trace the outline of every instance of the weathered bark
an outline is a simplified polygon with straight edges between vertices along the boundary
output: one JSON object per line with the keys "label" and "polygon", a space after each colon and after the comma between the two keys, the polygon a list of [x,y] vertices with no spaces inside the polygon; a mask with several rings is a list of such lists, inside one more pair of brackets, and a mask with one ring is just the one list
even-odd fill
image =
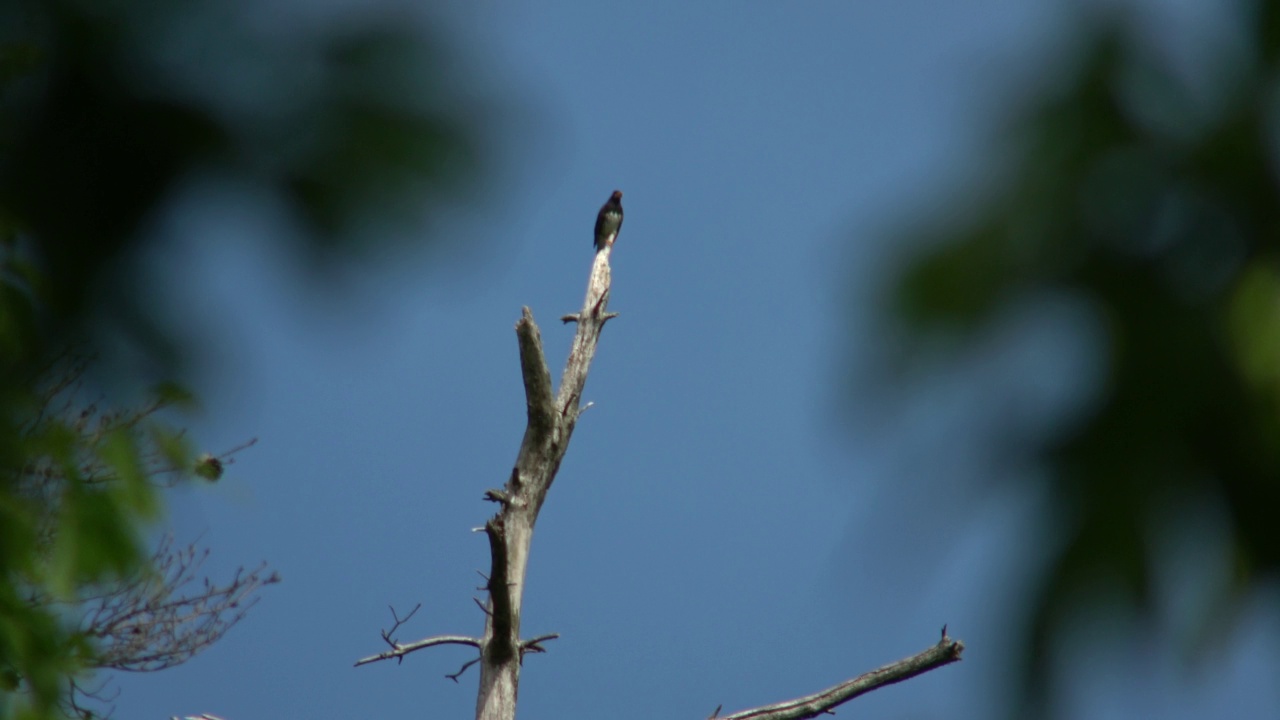
{"label": "weathered bark", "polygon": [[538,514],[557,473],[581,411],[580,400],[602,328],[611,316],[607,311],[611,275],[609,261],[613,245],[607,245],[595,255],[583,309],[576,315],[564,318],[577,322],[577,329],[557,395],[553,398],[550,376],[543,353],[539,330],[527,306],[516,326],[527,405],[527,428],[511,475],[502,491],[490,491],[486,496],[501,505],[499,512],[485,524],[491,550],[491,571],[488,577],[485,632],[480,640],[481,673],[476,720],[514,720],[522,655],[529,648],[520,642],[520,611],[530,544]]}
{"label": "weathered bark", "polygon": [[[560,318],[578,325],[558,390],[554,395],[538,328],[529,309],[525,307],[516,328],[527,407],[527,427],[513,468],[504,488],[487,490],[485,498],[501,506],[484,527],[491,549],[491,566],[486,585],[488,600],[482,604],[486,619],[482,637],[438,636],[402,645],[391,636],[405,621],[393,614],[395,626],[381,635],[391,650],[359,660],[356,665],[402,657],[419,649],[444,644],[463,644],[479,648],[479,656],[448,677],[455,679],[472,664],[481,664],[476,720],[515,720],[521,662],[525,652],[544,652],[541,643],[559,636],[553,634],[520,640],[520,613],[528,558],[536,520],[566,452],[582,407],[579,402],[604,324],[615,315],[607,312],[611,275],[609,263],[613,242],[608,242],[596,253],[582,311]],[[723,716],[721,720],[796,720],[831,712],[832,708],[873,689],[895,683],[960,659],[963,644],[948,637],[944,626],[941,642],[921,653],[850,680],[813,695]]]}
{"label": "weathered bark", "polygon": [[[482,605],[486,616],[484,634],[478,638],[463,636],[437,636],[402,645],[391,636],[407,620],[395,616],[395,627],[381,635],[391,649],[356,661],[356,666],[394,658],[399,660],[412,651],[443,644],[464,644],[479,647],[481,672],[476,715],[479,720],[514,720],[521,662],[525,652],[544,652],[541,644],[559,636],[552,634],[520,640],[520,612],[528,555],[538,514],[563,459],[582,407],[579,401],[604,323],[616,315],[607,311],[611,277],[609,262],[613,246],[611,241],[596,252],[581,312],[561,317],[564,322],[576,322],[577,328],[558,393],[554,395],[538,328],[528,307],[524,307],[516,328],[527,407],[527,426],[511,475],[503,488],[486,491],[485,498],[500,505],[499,511],[484,526],[491,548],[491,566],[486,586],[488,600]],[[455,680],[473,661],[451,676]]]}

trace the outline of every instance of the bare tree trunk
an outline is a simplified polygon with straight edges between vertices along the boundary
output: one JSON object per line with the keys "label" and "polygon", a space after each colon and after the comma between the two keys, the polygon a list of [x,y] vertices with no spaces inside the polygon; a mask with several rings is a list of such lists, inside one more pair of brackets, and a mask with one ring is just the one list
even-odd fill
{"label": "bare tree trunk", "polygon": [[[483,607],[486,617],[483,637],[439,636],[403,645],[390,636],[409,618],[395,617],[395,627],[381,634],[392,650],[358,660],[356,666],[387,659],[401,657],[418,649],[443,644],[464,644],[479,648],[480,680],[476,716],[480,720],[514,720],[521,662],[525,652],[544,652],[541,643],[559,636],[555,634],[520,640],[520,613],[527,562],[537,516],[559,468],[581,410],[580,400],[603,325],[616,314],[607,312],[611,275],[609,261],[613,245],[608,241],[596,252],[582,311],[560,318],[578,325],[557,395],[553,395],[551,379],[542,347],[540,333],[529,308],[525,307],[516,328],[527,407],[527,426],[513,470],[503,489],[486,491],[485,498],[500,505],[499,511],[485,525],[491,551],[491,566],[486,587],[489,597]],[[473,661],[451,676],[455,680]]]}
{"label": "bare tree trunk", "polygon": [[[527,306],[516,326],[527,405],[527,426],[512,473],[502,489],[487,490],[485,498],[500,505],[499,511],[485,525],[491,551],[491,566],[487,581],[488,600],[482,606],[486,616],[484,635],[478,638],[463,636],[437,636],[402,645],[391,636],[405,621],[394,614],[395,626],[381,635],[392,649],[357,661],[356,666],[403,656],[422,648],[444,644],[462,644],[478,648],[480,656],[449,677],[455,680],[472,664],[481,664],[476,720],[515,720],[520,673],[524,653],[545,651],[541,644],[559,636],[554,634],[520,640],[520,613],[528,558],[536,519],[566,452],[579,415],[585,409],[579,403],[603,325],[616,314],[607,312],[611,278],[609,262],[613,246],[612,239],[598,245],[582,311],[561,318],[578,326],[557,394],[553,390],[538,328]],[[948,637],[944,626],[940,642],[921,653],[850,680],[816,694],[720,717],[735,720],[792,720],[830,713],[832,708],[873,689],[901,681],[958,660],[964,645]]]}
{"label": "bare tree trunk", "polygon": [[485,630],[480,642],[481,681],[477,703],[477,720],[514,720],[522,655],[529,648],[520,642],[520,612],[528,555],[538,514],[563,459],[580,412],[580,400],[602,328],[610,316],[607,311],[611,272],[609,262],[613,245],[607,245],[595,255],[585,301],[579,314],[564,319],[577,321],[577,331],[561,381],[558,396],[554,396],[537,326],[527,306],[516,326],[527,405],[528,425],[511,475],[502,491],[489,491],[487,497],[503,506],[485,525],[492,553]]}

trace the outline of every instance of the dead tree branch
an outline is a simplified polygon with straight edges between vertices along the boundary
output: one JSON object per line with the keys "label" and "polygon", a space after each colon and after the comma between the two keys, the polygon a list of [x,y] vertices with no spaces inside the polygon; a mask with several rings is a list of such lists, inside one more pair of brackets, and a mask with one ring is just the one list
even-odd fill
{"label": "dead tree branch", "polygon": [[609,262],[612,249],[611,243],[596,253],[582,309],[575,317],[577,328],[558,392],[554,397],[539,330],[527,306],[516,326],[527,405],[527,426],[511,476],[502,490],[487,493],[487,499],[500,499],[501,510],[484,525],[491,549],[491,570],[486,588],[489,596],[481,654],[481,679],[477,707],[477,720],[510,720],[514,717],[520,665],[524,652],[542,652],[541,642],[552,638],[546,635],[523,643],[519,638],[521,601],[530,545],[537,516],[561,464],[580,413],[582,393],[601,332],[608,317],[607,307],[611,278]]}
{"label": "dead tree branch", "polygon": [[412,643],[403,644],[391,642],[392,649],[379,654],[363,658],[355,662],[356,667],[371,663],[395,658],[400,659],[412,652],[429,647],[448,644],[464,645],[479,648],[481,643],[476,637],[443,635],[426,638]]}
{"label": "dead tree branch", "polygon": [[99,646],[91,667],[134,672],[156,671],[181,664],[212,644],[236,625],[257,602],[258,589],[281,581],[276,573],[267,573],[265,564],[249,570],[241,567],[228,583],[216,584],[206,578],[197,584],[196,573],[209,554],[209,550],[199,551],[194,544],[175,551],[171,536],[165,536],[153,557],[153,567],[78,601],[85,612],[81,633]]}
{"label": "dead tree branch", "polygon": [[[563,459],[579,415],[587,407],[581,404],[582,391],[605,322],[617,314],[607,312],[611,275],[609,263],[613,243],[608,243],[596,252],[582,309],[572,316],[577,328],[558,392],[554,393],[539,329],[527,306],[515,326],[526,398],[527,426],[511,473],[503,488],[486,490],[484,499],[499,504],[498,512],[483,525],[491,550],[491,566],[483,589],[489,594],[486,602],[477,601],[485,615],[485,633],[480,639],[463,636],[436,636],[408,644],[397,644],[385,630],[382,636],[392,649],[356,661],[356,666],[403,656],[416,650],[442,644],[463,644],[479,648],[481,656],[447,677],[455,681],[471,664],[481,663],[480,687],[477,704],[478,720],[510,720],[514,718],[520,666],[525,653],[545,653],[544,643],[559,637],[556,633],[520,640],[520,611],[529,550],[537,516]],[[393,632],[403,622],[397,618]]]}
{"label": "dead tree branch", "polygon": [[[483,637],[441,636],[399,646],[384,633],[393,650],[359,660],[356,665],[402,656],[421,647],[450,643],[470,645],[479,648],[479,657],[465,663],[456,673],[445,676],[455,681],[469,666],[479,663],[481,676],[476,709],[476,720],[514,720],[520,670],[524,654],[546,652],[542,644],[559,636],[551,634],[520,640],[522,596],[534,525],[567,450],[577,420],[587,407],[580,400],[604,324],[618,314],[607,311],[611,280],[610,258],[616,233],[603,242],[597,237],[597,250],[581,311],[560,317],[563,322],[576,324],[576,331],[558,390],[554,395],[539,328],[527,306],[515,326],[526,398],[527,425],[514,466],[503,488],[486,490],[483,499],[498,504],[498,511],[483,526],[491,551],[491,567],[486,579],[487,602],[476,601],[486,617]],[[717,720],[797,720],[831,712],[835,707],[873,689],[892,684],[959,660],[964,645],[948,637],[944,626],[940,643],[921,653],[850,680],[813,695],[723,716],[716,709]]]}
{"label": "dead tree branch", "polygon": [[522,653],[529,652],[542,653],[546,652],[545,648],[540,644],[546,641],[557,639],[561,636],[557,633],[551,633],[523,641],[520,649]]}
{"label": "dead tree branch", "polygon": [[454,673],[445,675],[445,677],[457,683],[460,676],[470,667],[480,662],[480,658],[478,657],[470,660],[463,664],[459,670]]}
{"label": "dead tree branch", "polygon": [[903,681],[937,668],[960,660],[964,647],[963,643],[948,637],[944,626],[942,637],[937,644],[917,654],[874,670],[814,694],[775,704],[718,716],[718,720],[800,720],[815,717],[822,714],[831,714],[834,708],[856,697],[881,687]]}
{"label": "dead tree branch", "polygon": [[396,658],[399,663],[405,655],[423,648],[446,644],[459,644],[479,648],[479,640],[474,637],[446,635],[429,637],[412,643],[402,644],[392,637],[397,630],[415,615],[421,607],[421,602],[403,618],[400,618],[393,607],[389,607],[394,622],[391,628],[381,632],[383,640],[390,646],[391,650],[360,659],[355,663],[356,667],[374,662]]}

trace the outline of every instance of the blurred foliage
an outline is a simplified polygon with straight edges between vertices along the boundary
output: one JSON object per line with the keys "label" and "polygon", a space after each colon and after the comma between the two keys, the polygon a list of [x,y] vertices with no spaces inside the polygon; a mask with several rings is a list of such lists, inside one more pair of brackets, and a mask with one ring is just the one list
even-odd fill
{"label": "blurred foliage", "polygon": [[22,708],[38,717],[69,706],[68,691],[83,671],[96,665],[97,644],[81,625],[75,605],[121,580],[146,573],[137,531],[139,522],[156,518],[159,507],[154,485],[165,476],[188,475],[195,462],[182,437],[157,421],[154,416],[171,403],[161,395],[131,411],[107,411],[84,399],[88,360],[67,355],[56,360],[27,382],[28,394],[13,392],[22,402],[7,408],[5,465],[0,470],[0,563],[4,573],[0,588],[0,718]]}
{"label": "blurred foliage", "polygon": [[[150,244],[166,239],[151,224],[194,177],[215,177],[279,202],[301,226],[306,242],[294,248],[313,260],[339,260],[394,233],[374,237],[370,230],[419,229],[431,212],[457,200],[479,169],[477,91],[458,84],[456,61],[440,52],[421,22],[372,5],[357,12],[285,4],[203,0],[175,3],[134,0],[43,0],[0,5],[0,716],[44,717],[57,712],[77,671],[92,665],[94,649],[63,612],[34,598],[70,600],[103,583],[135,577],[149,564],[137,541],[138,529],[161,509],[149,479],[151,451],[175,463],[192,461],[178,437],[130,426],[100,433],[62,415],[48,416],[50,370],[67,347],[130,346],[132,376],[112,377],[107,384],[136,394],[154,377],[177,373],[183,350],[150,315],[155,285],[141,261]],[[201,457],[199,475],[215,481],[222,468]],[[34,471],[59,477],[55,485],[31,484]],[[113,481],[96,483],[87,466]]]}
{"label": "blurred foliage", "polygon": [[[181,664],[219,640],[257,602],[257,590],[280,580],[264,566],[247,570],[242,567],[228,583],[196,582],[196,572],[209,553],[191,545],[178,549],[167,536],[146,563],[140,556],[137,522],[155,518],[160,510],[158,490],[196,477],[215,482],[235,453],[255,443],[249,442],[219,455],[195,455],[183,431],[173,429],[162,418],[167,412],[190,405],[191,397],[166,384],[155,389],[144,402],[127,409],[107,408],[89,397],[91,359],[69,352],[47,367],[31,385],[37,408],[16,425],[25,464],[4,475],[5,500],[0,522],[8,531],[4,545],[17,565],[0,588],[7,610],[0,618],[0,640],[4,640],[4,694],[0,694],[0,717],[35,700],[39,712],[53,711],[53,702],[66,717],[92,718],[111,714],[91,707],[108,707],[107,681],[94,677],[95,670],[155,671]],[[24,643],[47,640],[47,632],[64,635],[58,658],[24,657]],[[52,618],[52,628],[41,623]]]}
{"label": "blurred foliage", "polygon": [[35,259],[48,281],[39,289],[56,328],[75,328],[89,299],[136,322],[122,302],[147,300],[132,261],[146,235],[145,224],[193,174],[216,173],[280,200],[309,233],[307,251],[352,250],[371,242],[367,228],[425,220],[427,212],[459,199],[458,189],[478,170],[476,96],[439,81],[446,59],[429,53],[434,43],[417,24],[386,14],[340,18],[318,29],[284,13],[273,23],[251,4],[209,1],[184,3],[62,0],[20,4],[0,11],[11,36],[0,48],[0,102],[0,221],[6,234],[19,233],[35,246]]}
{"label": "blurred foliage", "polygon": [[1280,1],[1239,4],[1243,45],[1218,47],[1216,61],[1189,74],[1124,15],[1101,17],[1090,29],[1064,84],[1037,93],[1001,144],[1013,149],[1013,162],[968,222],[931,228],[904,244],[918,249],[897,280],[892,308],[905,331],[902,359],[943,348],[942,358],[964,350],[1018,304],[1066,292],[1092,311],[1102,339],[1099,394],[1085,411],[1032,450],[1050,484],[1044,547],[1055,548],[1027,610],[1021,667],[1029,715],[1044,716],[1054,695],[1049,669],[1061,634],[1085,598],[1098,599],[1120,616],[1161,623],[1158,574],[1182,526],[1166,513],[1175,506],[1214,520],[1224,513],[1233,563],[1208,607],[1186,622],[1202,636],[1224,632],[1251,593],[1280,575],[1280,278]]}

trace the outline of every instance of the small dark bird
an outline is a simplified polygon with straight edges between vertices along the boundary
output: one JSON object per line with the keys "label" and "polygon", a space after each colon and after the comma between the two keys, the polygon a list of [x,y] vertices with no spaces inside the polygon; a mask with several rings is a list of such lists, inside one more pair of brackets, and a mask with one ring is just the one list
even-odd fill
{"label": "small dark bird", "polygon": [[614,190],[607,202],[600,209],[595,225],[594,242],[597,252],[614,242],[623,222],[623,209],[621,205],[622,191]]}

